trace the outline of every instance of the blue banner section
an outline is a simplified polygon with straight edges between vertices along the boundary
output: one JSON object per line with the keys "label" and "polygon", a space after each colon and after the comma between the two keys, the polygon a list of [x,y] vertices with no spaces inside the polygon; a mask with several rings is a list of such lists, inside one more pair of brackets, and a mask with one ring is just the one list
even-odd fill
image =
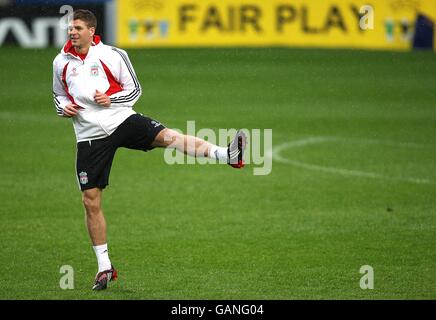
{"label": "blue banner section", "polygon": [[66,5],[84,5],[101,4],[106,2],[110,2],[113,0],[87,0],[89,1],[83,0],[67,0],[69,1],[61,0],[16,0],[11,2],[14,4],[23,6],[24,5],[59,5],[57,6]]}
{"label": "blue banner section", "polygon": [[[44,5],[39,5],[35,4],[31,5],[27,3],[26,5],[8,5],[0,8],[0,48],[4,45],[17,45],[27,48],[43,48],[53,46],[60,48],[65,44],[67,34],[66,27],[61,27],[60,22],[60,18],[66,14],[59,11],[62,5],[58,4]],[[71,6],[85,8],[91,10],[96,16],[98,21],[97,30],[97,34],[103,38],[103,42],[107,42],[106,39],[111,39],[106,31],[105,5],[102,1],[100,4],[96,3],[84,5],[80,5],[76,4]]]}

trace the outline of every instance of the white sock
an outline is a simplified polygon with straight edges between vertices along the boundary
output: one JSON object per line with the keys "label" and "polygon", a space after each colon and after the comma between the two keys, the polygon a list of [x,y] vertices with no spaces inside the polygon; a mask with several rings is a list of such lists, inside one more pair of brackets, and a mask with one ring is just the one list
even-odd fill
{"label": "white sock", "polygon": [[93,246],[94,251],[96,255],[98,263],[98,272],[100,272],[111,269],[111,263],[109,257],[107,244],[102,244],[104,245]]}
{"label": "white sock", "polygon": [[212,145],[209,150],[209,158],[218,160],[222,161],[227,162],[228,158],[227,149],[229,148],[225,147],[221,147],[214,145]]}

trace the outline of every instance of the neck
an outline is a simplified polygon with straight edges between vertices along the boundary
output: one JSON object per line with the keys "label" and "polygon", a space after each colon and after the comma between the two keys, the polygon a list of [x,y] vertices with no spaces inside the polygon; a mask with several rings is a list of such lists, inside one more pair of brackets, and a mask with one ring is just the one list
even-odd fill
{"label": "neck", "polygon": [[76,45],[74,48],[77,53],[82,54],[87,54],[89,50],[90,46],[90,44],[85,46],[80,47],[76,47]]}

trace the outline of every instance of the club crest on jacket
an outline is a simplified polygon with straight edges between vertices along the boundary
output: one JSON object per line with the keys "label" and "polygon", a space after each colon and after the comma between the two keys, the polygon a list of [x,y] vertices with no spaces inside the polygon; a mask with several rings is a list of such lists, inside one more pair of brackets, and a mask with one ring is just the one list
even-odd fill
{"label": "club crest on jacket", "polygon": [[93,64],[91,67],[91,70],[90,75],[93,76],[98,76],[99,72],[99,68],[97,64]]}

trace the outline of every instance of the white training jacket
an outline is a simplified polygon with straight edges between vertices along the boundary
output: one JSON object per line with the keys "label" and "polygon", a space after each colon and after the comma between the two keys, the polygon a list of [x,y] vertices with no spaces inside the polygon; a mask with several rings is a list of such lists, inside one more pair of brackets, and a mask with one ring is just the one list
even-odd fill
{"label": "white training jacket", "polygon": [[[92,140],[106,137],[113,133],[120,124],[131,115],[137,113],[131,109],[142,93],[141,87],[126,52],[120,49],[103,44],[98,36],[94,36],[93,42],[86,57],[83,61],[76,53],[69,40],[53,61],[53,91],[55,108],[58,115],[65,117],[64,107],[72,102],[80,107],[76,116],[72,117],[77,142]],[[100,106],[93,100],[97,89],[110,97],[111,103],[109,107]]]}

